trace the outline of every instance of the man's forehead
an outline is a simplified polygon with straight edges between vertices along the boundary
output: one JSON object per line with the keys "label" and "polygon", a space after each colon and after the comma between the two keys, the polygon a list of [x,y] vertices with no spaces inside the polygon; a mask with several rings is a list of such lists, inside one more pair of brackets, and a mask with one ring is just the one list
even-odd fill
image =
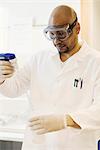
{"label": "man's forehead", "polygon": [[55,26],[66,25],[70,23],[70,19],[72,18],[61,16],[63,17],[58,16],[60,17],[53,17],[49,20],[49,24],[47,25],[51,26]]}

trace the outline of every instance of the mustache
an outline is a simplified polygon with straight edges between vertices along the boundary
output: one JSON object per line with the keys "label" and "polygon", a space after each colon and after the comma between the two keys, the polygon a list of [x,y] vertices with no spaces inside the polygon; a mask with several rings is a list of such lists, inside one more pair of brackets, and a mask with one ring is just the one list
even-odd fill
{"label": "mustache", "polygon": [[64,44],[55,44],[55,46],[61,48],[65,46]]}
{"label": "mustache", "polygon": [[[71,49],[67,46],[59,44],[60,45],[56,45],[54,46],[58,49],[59,53],[68,53],[70,50]],[[64,47],[66,47],[64,51],[59,50]]]}
{"label": "mustache", "polygon": [[68,53],[70,51],[69,46],[68,48],[67,46],[65,51],[62,51],[58,50],[59,52],[59,54]]}

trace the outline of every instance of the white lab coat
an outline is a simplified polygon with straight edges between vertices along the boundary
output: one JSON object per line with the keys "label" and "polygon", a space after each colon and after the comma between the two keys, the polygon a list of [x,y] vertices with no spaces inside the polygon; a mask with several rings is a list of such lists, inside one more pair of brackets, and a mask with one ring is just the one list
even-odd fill
{"label": "white lab coat", "polygon": [[29,64],[25,65],[24,68],[15,73],[15,75],[9,79],[6,80],[0,87],[0,91],[5,95],[11,97],[15,97],[27,92],[28,88],[30,91],[30,100],[32,111],[31,116],[39,115],[54,114],[67,114],[71,115],[74,120],[83,128],[81,129],[77,129],[69,127],[65,129],[58,131],[49,133],[42,135],[37,135],[27,127],[23,144],[22,150],[96,150],[97,146],[95,132],[96,130],[100,129],[100,70],[100,53],[95,50],[89,48],[85,42],[84,42],[80,51],[75,54],[71,57],[64,63],[60,60],[58,52],[55,50],[47,51],[43,51],[32,57]]}

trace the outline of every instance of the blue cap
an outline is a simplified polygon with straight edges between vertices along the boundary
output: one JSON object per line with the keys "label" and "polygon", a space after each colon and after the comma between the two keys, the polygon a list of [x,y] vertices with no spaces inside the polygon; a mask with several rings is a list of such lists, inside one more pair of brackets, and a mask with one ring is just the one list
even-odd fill
{"label": "blue cap", "polygon": [[0,56],[0,60],[7,60],[8,61],[13,59],[16,58],[15,54],[11,53],[1,53]]}

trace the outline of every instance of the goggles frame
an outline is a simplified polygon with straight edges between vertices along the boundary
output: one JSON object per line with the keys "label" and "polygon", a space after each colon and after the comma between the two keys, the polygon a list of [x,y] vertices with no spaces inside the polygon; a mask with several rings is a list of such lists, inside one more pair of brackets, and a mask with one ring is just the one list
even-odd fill
{"label": "goggles frame", "polygon": [[[72,31],[74,27],[75,26],[78,19],[77,20],[77,16],[76,18],[72,24],[67,24],[67,28],[66,25],[63,25],[51,26],[46,27],[43,32],[44,32],[45,37],[49,40],[55,40],[53,39],[57,38],[61,40],[65,40],[64,39],[69,37],[72,33]],[[51,37],[49,33],[49,38],[47,35],[48,32],[52,32],[50,33],[54,32],[60,32],[58,31],[62,31],[66,33],[64,37],[62,35],[62,37],[58,35],[58,38],[56,34],[52,34],[52,35]]]}

